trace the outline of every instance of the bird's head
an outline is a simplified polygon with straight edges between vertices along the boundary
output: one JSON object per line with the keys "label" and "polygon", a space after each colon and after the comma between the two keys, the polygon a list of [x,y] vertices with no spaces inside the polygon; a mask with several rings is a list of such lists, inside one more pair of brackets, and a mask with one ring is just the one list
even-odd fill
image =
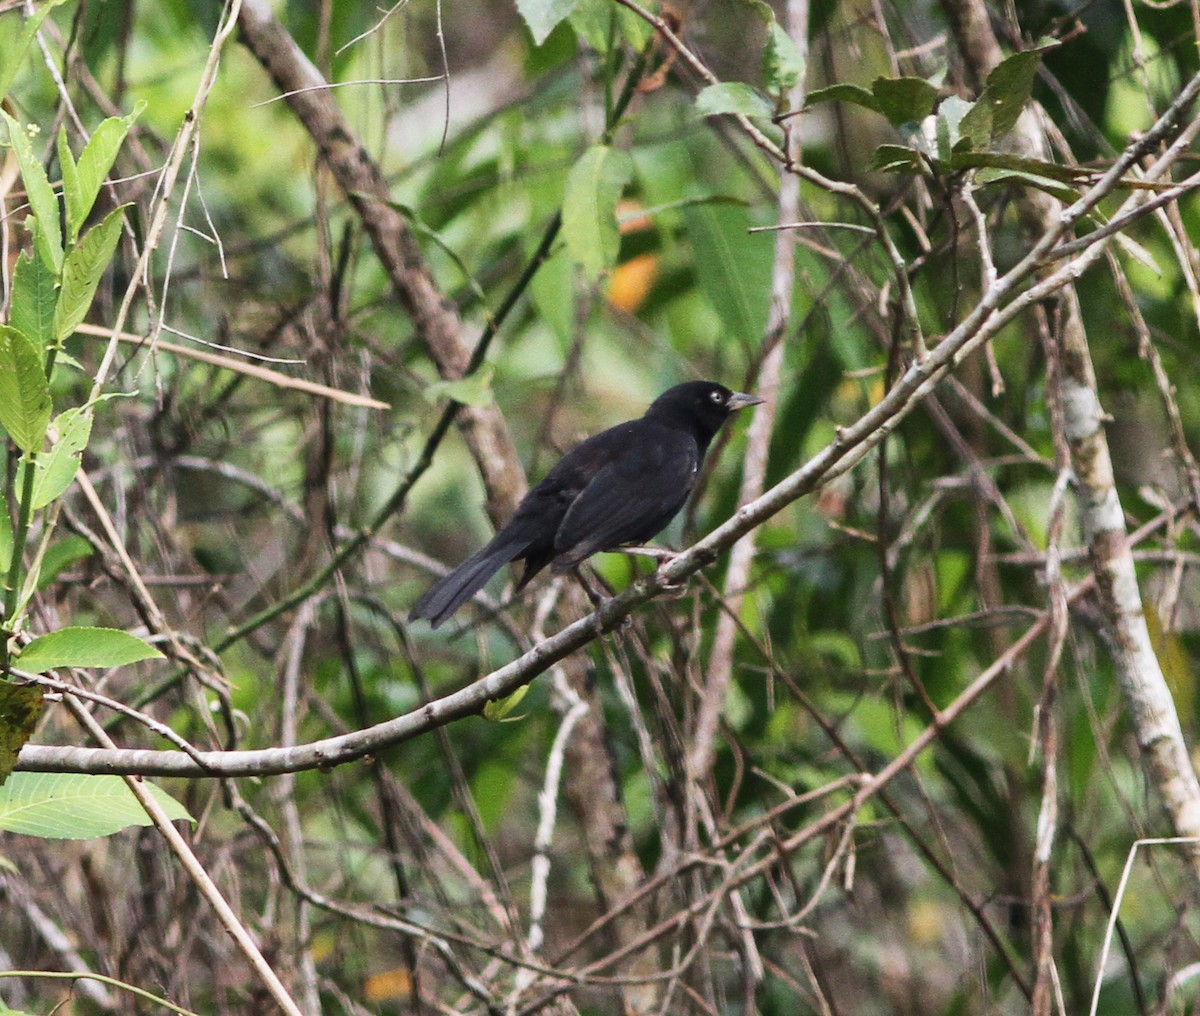
{"label": "bird's head", "polygon": [[753,395],[733,391],[718,383],[710,381],[693,381],[674,386],[658,397],[647,410],[646,417],[666,418],[683,423],[696,430],[707,442],[731,415],[741,409],[762,403],[763,399]]}

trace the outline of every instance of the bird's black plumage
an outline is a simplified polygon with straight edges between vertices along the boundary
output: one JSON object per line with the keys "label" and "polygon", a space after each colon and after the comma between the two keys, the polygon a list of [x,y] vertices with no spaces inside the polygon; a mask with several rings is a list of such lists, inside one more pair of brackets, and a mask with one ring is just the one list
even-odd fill
{"label": "bird's black plumage", "polygon": [[410,620],[427,618],[435,629],[483,586],[506,562],[524,560],[518,591],[549,564],[557,572],[575,567],[596,552],[647,541],[660,532],[687,502],[709,444],[726,419],[737,410],[763,401],[713,382],[697,381],[674,386],[654,401],[642,417],[616,426],[587,439],[564,456],[522,500],[510,522],[484,547],[424,593],[410,612]]}

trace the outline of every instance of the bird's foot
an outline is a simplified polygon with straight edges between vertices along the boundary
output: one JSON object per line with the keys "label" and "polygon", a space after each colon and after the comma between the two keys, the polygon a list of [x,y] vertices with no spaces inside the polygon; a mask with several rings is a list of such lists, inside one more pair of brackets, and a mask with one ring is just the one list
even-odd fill
{"label": "bird's foot", "polygon": [[688,586],[686,580],[676,582],[660,579],[662,594],[662,599],[679,599],[686,595]]}
{"label": "bird's foot", "polygon": [[644,546],[636,545],[619,548],[620,552],[635,556],[649,557],[655,560],[658,567],[673,560],[679,552],[666,548],[654,546]]}
{"label": "bird's foot", "polygon": [[[662,568],[679,556],[679,552],[666,548],[650,546],[635,546],[623,548],[624,552],[634,555],[650,557],[656,561],[655,570],[661,573]],[[686,581],[677,582],[667,581],[660,577],[663,592],[667,598],[676,598],[683,595],[686,590],[687,585]]]}

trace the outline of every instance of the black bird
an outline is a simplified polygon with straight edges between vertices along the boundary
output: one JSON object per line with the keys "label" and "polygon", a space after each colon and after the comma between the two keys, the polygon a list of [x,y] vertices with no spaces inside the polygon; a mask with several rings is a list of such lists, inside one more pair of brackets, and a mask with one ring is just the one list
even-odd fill
{"label": "black bird", "polygon": [[618,425],[587,439],[565,455],[521,501],[512,519],[484,547],[424,593],[410,612],[409,620],[427,618],[436,629],[508,562],[524,560],[524,571],[516,587],[518,591],[549,564],[556,573],[574,568],[594,553],[645,542],[658,534],[683,507],[695,484],[701,462],[712,439],[730,414],[764,400],[706,380],[675,385],[656,399],[641,418]]}

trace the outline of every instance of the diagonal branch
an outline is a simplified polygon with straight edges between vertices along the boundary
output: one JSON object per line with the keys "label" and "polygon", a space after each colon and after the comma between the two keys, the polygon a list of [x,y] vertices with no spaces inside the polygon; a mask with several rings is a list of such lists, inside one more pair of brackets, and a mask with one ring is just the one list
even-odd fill
{"label": "diagonal branch", "polygon": [[[321,74],[274,15],[268,0],[245,0],[241,14],[242,39],[286,97],[288,105],[317,145],[320,162],[331,174],[353,207],[417,334],[442,377],[459,378],[467,371],[473,353],[463,337],[463,325],[453,304],[437,286],[414,235],[390,199],[389,188],[381,172],[343,116]],[[504,418],[495,407],[461,406],[455,419],[486,485],[488,514],[497,526],[507,520],[525,488],[524,474]]]}

